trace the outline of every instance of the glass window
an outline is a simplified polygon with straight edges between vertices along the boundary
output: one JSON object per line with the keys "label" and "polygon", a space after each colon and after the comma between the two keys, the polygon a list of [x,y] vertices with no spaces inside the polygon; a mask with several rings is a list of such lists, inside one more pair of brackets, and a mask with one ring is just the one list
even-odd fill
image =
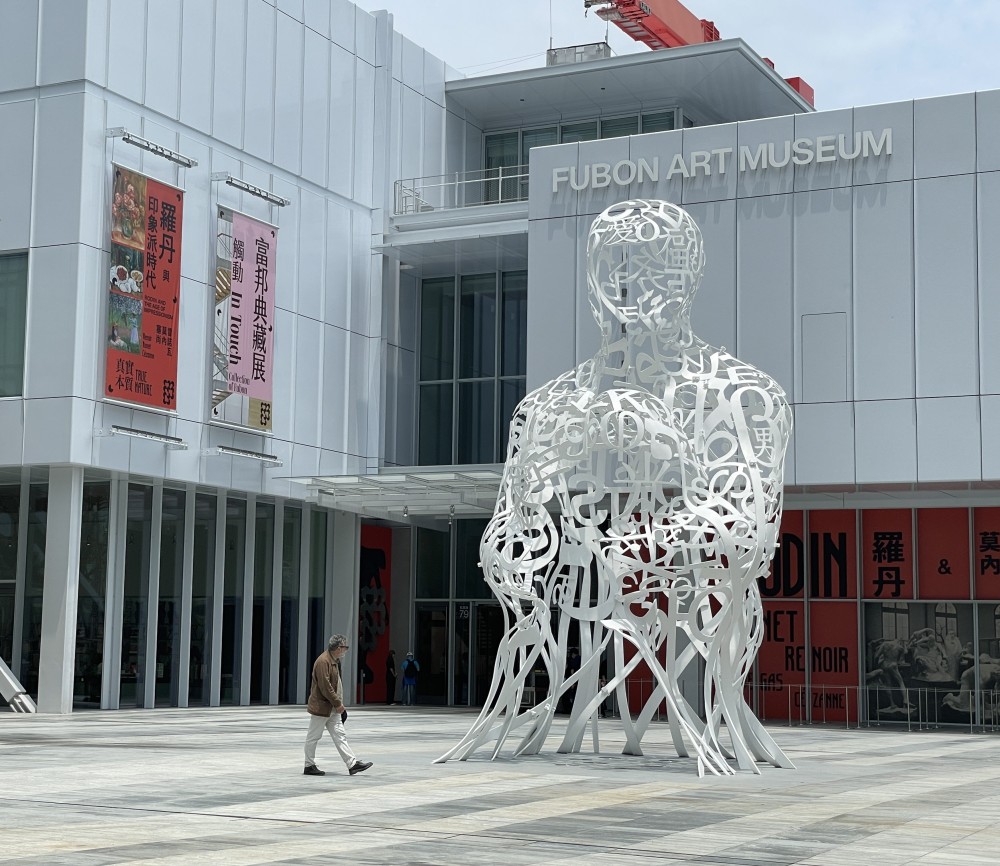
{"label": "glass window", "polygon": [[519,131],[489,134],[485,136],[485,166],[487,170],[519,165]]}
{"label": "glass window", "polygon": [[501,376],[526,375],[527,311],[527,271],[514,271],[502,274],[501,359]]}
{"label": "glass window", "polygon": [[109,516],[110,510],[110,483],[84,484],[82,507],[74,687],[74,707],[100,707],[102,687]]}
{"label": "glass window", "polygon": [[48,495],[47,484],[33,484],[30,488],[29,512],[26,544],[27,552],[22,629],[22,637],[20,681],[30,696],[37,700],[38,675],[40,653],[43,585],[47,518],[47,503]]}
{"label": "glass window", "polygon": [[456,548],[456,590],[455,597],[461,599],[484,599],[493,597],[479,564],[480,560],[479,550],[482,537],[488,523],[486,519],[466,520],[455,522]]}
{"label": "glass window", "polygon": [[419,428],[418,461],[419,465],[441,465],[452,464],[452,455],[453,408],[452,403],[453,387],[450,383],[436,385],[421,385],[419,395]]}
{"label": "glass window", "polygon": [[268,698],[272,638],[271,624],[275,517],[274,504],[258,502],[256,506],[256,521],[254,543],[254,589],[253,594],[250,687],[250,703],[265,703]]}
{"label": "glass window", "polygon": [[500,381],[500,414],[498,420],[498,449],[497,462],[501,462],[506,459],[506,451],[509,438],[510,424],[517,406],[525,395],[526,387],[526,381],[523,377],[514,379],[505,379]]}
{"label": "glass window", "polygon": [[181,600],[183,583],[184,533],[186,495],[184,491],[166,489],[162,495],[162,513],[156,659],[156,706],[178,706],[178,671],[180,659]]}
{"label": "glass window", "polygon": [[421,321],[419,374],[421,381],[429,381],[453,378],[454,372],[455,279],[450,277],[442,279],[423,280],[421,291]]}
{"label": "glass window", "polygon": [[313,510],[311,514],[310,539],[308,618],[308,654],[307,664],[311,667],[313,662],[326,648],[329,635],[325,634],[325,617],[324,608],[326,577],[327,549],[327,511]]}
{"label": "glass window", "polygon": [[18,537],[20,493],[20,485],[0,488],[0,659],[12,665],[14,617],[14,606]]}
{"label": "glass window", "polygon": [[448,598],[450,593],[449,585],[450,559],[449,553],[450,545],[450,533],[422,528],[416,528],[416,586],[415,590],[417,598]]}
{"label": "glass window", "polygon": [[524,130],[521,135],[521,154],[520,165],[529,165],[530,150],[535,147],[554,145],[558,143],[558,130],[556,126],[537,129]]}
{"label": "glass window", "polygon": [[648,133],[672,130],[676,128],[676,111],[672,109],[667,111],[652,113],[647,113],[642,115],[642,133]]}
{"label": "glass window", "polygon": [[567,143],[593,140],[598,138],[598,123],[596,119],[595,120],[562,125],[560,139],[561,143]]}
{"label": "glass window", "polygon": [[215,562],[217,500],[214,494],[197,493],[195,500],[195,517],[194,536],[190,655],[189,668],[189,706],[211,705],[211,687],[208,662],[212,643],[213,597]]}
{"label": "glass window", "polygon": [[901,638],[906,640],[909,636],[909,604],[901,602],[887,603],[882,605],[882,637],[889,639]]}
{"label": "glass window", "polygon": [[23,394],[27,292],[28,260],[27,252],[10,255],[0,255],[0,397],[17,396]]}
{"label": "glass window", "polygon": [[935,632],[942,637],[958,634],[958,618],[956,606],[950,603],[940,603],[935,606]]}
{"label": "glass window", "polygon": [[240,705],[242,630],[242,608],[246,534],[247,501],[230,498],[227,502],[227,511],[225,531],[225,559],[223,579],[222,638],[221,655],[221,688],[220,699],[222,704]]}
{"label": "glass window", "polygon": [[151,549],[152,521],[152,488],[144,485],[129,485],[127,509],[124,580],[123,623],[121,653],[121,671],[119,701],[121,707],[143,707],[145,679],[149,568]]}
{"label": "glass window", "polygon": [[494,375],[495,368],[497,311],[496,287],[496,274],[491,273],[461,277],[459,342],[460,353],[459,378],[480,378]]}
{"label": "glass window", "polygon": [[604,139],[633,135],[638,134],[639,128],[639,116],[632,116],[628,117],[601,119],[601,138]]}
{"label": "glass window", "polygon": [[495,385],[493,380],[483,382],[467,382],[459,384],[458,427],[458,450],[457,461],[461,464],[493,463],[495,458],[495,436],[494,403]]}
{"label": "glass window", "polygon": [[301,509],[286,506],[284,513],[284,533],[282,551],[282,603],[278,677],[278,700],[282,703],[296,703],[298,699],[298,686],[299,680],[297,664],[300,598],[300,575],[302,516]]}

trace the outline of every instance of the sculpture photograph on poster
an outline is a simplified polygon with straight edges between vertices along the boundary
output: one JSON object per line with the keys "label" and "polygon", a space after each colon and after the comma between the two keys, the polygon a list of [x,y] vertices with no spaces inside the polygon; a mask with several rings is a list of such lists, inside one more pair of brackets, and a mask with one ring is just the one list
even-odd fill
{"label": "sculpture photograph on poster", "polygon": [[[500,492],[480,546],[482,572],[508,618],[486,704],[467,735],[438,761],[464,758],[486,745],[496,758],[508,737],[517,732],[515,755],[540,753],[559,709],[569,714],[558,752],[579,752],[589,726],[595,751],[599,750],[598,717],[609,696],[618,702],[626,754],[641,755],[642,736],[664,702],[673,745],[679,755],[696,757],[698,771],[730,776],[737,768],[759,772],[758,762],[793,767],[747,705],[744,687],[764,631],[758,579],[766,576],[777,542],[782,507],[783,463],[793,420],[783,389],[765,373],[698,338],[691,329],[691,308],[705,264],[700,228],[685,210],[669,202],[636,200],[612,205],[595,219],[586,243],[589,302],[603,337],[598,354],[525,396],[513,416]],[[653,687],[632,707],[627,682],[642,664],[652,673]],[[534,705],[524,697],[537,668],[545,671],[547,694]],[[571,646],[580,652],[570,665]]]}

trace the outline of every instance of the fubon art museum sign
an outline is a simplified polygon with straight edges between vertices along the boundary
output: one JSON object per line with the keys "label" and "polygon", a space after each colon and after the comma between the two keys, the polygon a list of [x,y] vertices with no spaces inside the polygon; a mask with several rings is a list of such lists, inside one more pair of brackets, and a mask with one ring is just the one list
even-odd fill
{"label": "fubon art museum sign", "polygon": [[576,166],[555,167],[552,171],[552,192],[557,194],[566,183],[575,191],[675,179],[723,175],[734,170],[740,173],[765,169],[778,169],[790,165],[808,165],[892,155],[892,128],[887,128],[878,133],[868,130],[856,132],[852,135],[823,135],[812,138],[797,138],[783,141],[694,151],[675,154],[668,162],[657,157],[621,160],[615,163],[597,162]]}

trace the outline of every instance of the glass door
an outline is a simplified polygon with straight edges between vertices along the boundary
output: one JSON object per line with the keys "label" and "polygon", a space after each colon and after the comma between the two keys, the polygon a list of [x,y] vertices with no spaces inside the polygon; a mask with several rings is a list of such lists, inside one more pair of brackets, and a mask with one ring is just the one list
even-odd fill
{"label": "glass door", "polygon": [[416,703],[446,705],[448,700],[448,673],[449,653],[448,604],[444,602],[419,602],[415,609],[416,638],[414,651],[416,659],[420,666],[416,689]]}

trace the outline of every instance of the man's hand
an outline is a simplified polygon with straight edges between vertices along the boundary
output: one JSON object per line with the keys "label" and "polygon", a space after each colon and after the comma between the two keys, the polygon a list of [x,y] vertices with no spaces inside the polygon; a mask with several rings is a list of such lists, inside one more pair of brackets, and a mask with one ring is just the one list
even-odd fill
{"label": "man's hand", "polygon": [[341,712],[340,717],[342,724],[346,723],[348,716],[346,709],[345,709]]}

